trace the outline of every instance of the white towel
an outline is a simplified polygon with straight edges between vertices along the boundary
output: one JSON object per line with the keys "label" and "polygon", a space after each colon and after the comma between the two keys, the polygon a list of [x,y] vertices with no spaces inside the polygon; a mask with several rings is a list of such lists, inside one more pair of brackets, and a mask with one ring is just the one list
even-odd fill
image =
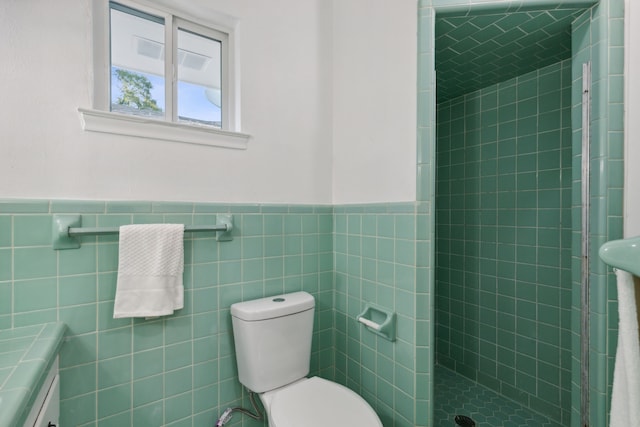
{"label": "white towel", "polygon": [[173,314],[174,310],[183,308],[184,230],[184,224],[145,224],[141,225],[129,225],[120,227],[119,246],[119,262],[114,311],[114,318],[133,317],[153,317]]}
{"label": "white towel", "polygon": [[635,293],[632,275],[626,271],[616,270],[618,294],[619,318],[618,344],[616,354],[610,418],[610,427],[617,427],[637,425],[640,415],[640,344],[638,334],[638,324],[636,310]]}

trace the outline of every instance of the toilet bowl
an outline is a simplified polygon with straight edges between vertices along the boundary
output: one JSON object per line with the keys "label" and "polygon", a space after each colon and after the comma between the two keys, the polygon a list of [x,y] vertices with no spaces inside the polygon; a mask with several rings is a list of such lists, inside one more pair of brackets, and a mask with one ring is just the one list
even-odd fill
{"label": "toilet bowl", "polygon": [[382,423],[374,411],[362,397],[346,387],[319,377],[308,378],[315,303],[314,297],[304,291],[232,304],[231,313],[239,381],[249,390],[259,394],[265,408],[270,427],[382,427]]}
{"label": "toilet bowl", "polygon": [[363,398],[348,388],[333,382],[317,377],[310,377],[281,388],[260,395],[267,414],[270,427],[324,427],[328,426],[337,427],[383,427],[377,415]]}

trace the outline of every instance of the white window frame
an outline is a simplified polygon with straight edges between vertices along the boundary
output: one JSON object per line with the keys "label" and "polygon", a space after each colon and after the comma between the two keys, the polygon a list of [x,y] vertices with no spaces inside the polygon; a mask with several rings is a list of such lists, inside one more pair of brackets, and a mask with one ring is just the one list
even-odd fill
{"label": "white window frame", "polygon": [[[235,20],[225,16],[214,16],[207,21],[189,16],[183,13],[155,5],[144,0],[114,0],[118,3],[151,15],[162,17],[165,21],[165,52],[171,52],[172,61],[165,61],[165,97],[167,101],[165,107],[165,121],[112,112],[110,110],[110,26],[109,21],[110,11],[109,0],[93,0],[93,53],[94,71],[92,108],[78,108],[83,129],[87,131],[103,132],[113,134],[239,149],[246,149],[250,135],[240,132],[239,97],[240,91],[236,60],[237,46],[235,32]],[[180,28],[220,40],[222,37],[222,129],[195,124],[179,123],[177,119],[177,71],[174,58],[178,51],[174,47],[178,28]]]}

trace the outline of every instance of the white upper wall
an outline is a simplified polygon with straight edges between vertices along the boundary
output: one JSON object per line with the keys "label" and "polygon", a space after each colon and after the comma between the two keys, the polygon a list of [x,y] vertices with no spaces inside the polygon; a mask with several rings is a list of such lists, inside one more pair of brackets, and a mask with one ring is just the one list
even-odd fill
{"label": "white upper wall", "polygon": [[2,99],[0,106],[0,198],[42,198],[284,203],[331,203],[331,120],[331,3],[324,0],[271,0],[267,2],[244,0],[162,0],[176,9],[185,4],[191,12],[205,14],[210,10],[237,18],[240,62],[242,130],[252,135],[248,150],[241,151],[81,131],[77,107],[92,108],[92,37],[90,0],[2,0],[0,4],[0,44]]}
{"label": "white upper wall", "polygon": [[93,79],[91,9],[92,0],[4,0],[0,2],[0,44],[2,99],[0,106],[0,198],[42,198],[120,200],[149,200],[260,203],[343,203],[415,200],[415,112],[416,0],[271,0],[264,2],[245,0],[155,0],[199,17],[212,13],[236,18],[239,43],[242,131],[252,135],[248,150],[240,151],[81,131],[77,107],[91,108]]}
{"label": "white upper wall", "polygon": [[338,203],[414,201],[416,197],[416,144],[417,38],[417,0],[335,0],[333,7],[333,201]]}

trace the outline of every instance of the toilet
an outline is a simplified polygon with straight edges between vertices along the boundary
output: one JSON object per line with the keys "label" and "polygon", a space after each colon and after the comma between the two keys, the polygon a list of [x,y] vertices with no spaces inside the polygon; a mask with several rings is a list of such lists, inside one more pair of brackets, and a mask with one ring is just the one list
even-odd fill
{"label": "toilet", "polygon": [[238,303],[231,305],[231,313],[239,380],[249,390],[258,393],[267,413],[269,427],[383,427],[375,412],[361,396],[346,387],[318,377],[306,378],[309,371],[315,302],[314,298],[306,292],[297,292]]}

